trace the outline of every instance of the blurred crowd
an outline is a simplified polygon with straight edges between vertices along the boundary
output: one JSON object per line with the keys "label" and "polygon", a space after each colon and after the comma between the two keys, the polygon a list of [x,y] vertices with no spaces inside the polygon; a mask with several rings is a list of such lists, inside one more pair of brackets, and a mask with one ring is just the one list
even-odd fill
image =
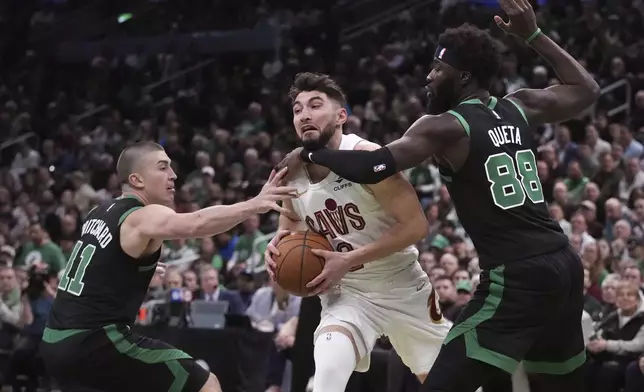
{"label": "blurred crowd", "polygon": [[[177,49],[171,45],[154,53],[139,48],[122,57],[106,49],[81,62],[64,61],[23,39],[19,48],[5,34],[0,50],[21,55],[1,64],[8,72],[0,81],[0,351],[4,384],[32,383],[42,372],[33,358],[57,285],[57,279],[79,235],[80,223],[93,205],[120,195],[120,185],[113,171],[120,150],[133,141],[153,140],[163,144],[179,176],[176,199],[177,212],[189,212],[206,206],[233,203],[255,196],[271,170],[297,142],[286,90],[297,71],[329,72],[347,92],[349,117],[344,130],[383,144],[399,137],[425,110],[424,86],[437,37],[443,29],[466,21],[491,30],[506,50],[500,74],[493,83],[492,94],[500,96],[524,87],[542,88],[559,83],[551,68],[530,49],[512,37],[505,37],[491,23],[496,9],[466,1],[427,1],[427,7],[404,11],[346,41],[338,33],[333,2],[254,2],[242,10],[231,7],[231,14],[243,13],[244,17],[211,21],[196,7],[182,7],[152,14],[156,23],[146,29],[150,15],[118,25],[119,34],[158,34],[165,29],[180,32],[195,28],[226,28],[263,23],[280,28],[280,44],[275,50],[206,54],[193,47]],[[644,391],[644,145],[644,4],[641,0],[597,1],[586,2],[550,1],[536,9],[539,26],[582,63],[606,90],[595,108],[571,121],[534,128],[539,175],[552,216],[558,220],[584,262],[586,295],[584,319],[589,357],[588,391]],[[138,322],[145,324],[159,322],[153,307],[163,302],[226,301],[225,313],[248,316],[253,327],[275,334],[278,350],[294,345],[294,317],[298,315],[299,299],[268,283],[263,267],[263,252],[275,229],[276,214],[253,217],[229,232],[205,239],[168,241],[161,260],[170,266],[165,275],[153,278]],[[479,271],[476,253],[462,227],[436,167],[429,161],[405,173],[418,193],[431,228],[429,236],[419,243],[420,260],[439,295],[445,317],[454,321],[476,288]],[[0,28],[4,32],[43,30],[65,16],[73,2],[48,1],[20,14],[27,24],[21,28],[11,16],[20,7],[12,1],[0,4]],[[280,392],[283,366],[278,366],[265,385],[272,392]],[[220,3],[200,1],[206,8]]]}

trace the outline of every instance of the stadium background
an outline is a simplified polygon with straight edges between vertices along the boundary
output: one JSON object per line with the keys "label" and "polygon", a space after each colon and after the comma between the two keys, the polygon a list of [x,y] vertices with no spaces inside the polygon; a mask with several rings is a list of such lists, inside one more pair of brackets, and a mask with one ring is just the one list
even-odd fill
{"label": "stadium background", "polygon": [[[346,133],[355,133],[383,144],[395,139],[424,112],[424,86],[437,36],[445,28],[467,22],[488,29],[502,42],[506,55],[491,93],[500,96],[523,87],[543,88],[558,82],[551,68],[516,38],[503,36],[492,22],[496,1],[422,0],[289,1],[157,0],[106,1],[54,0],[5,0],[0,3],[0,360],[4,385],[49,386],[35,350],[56,285],[56,273],[62,268],[80,231],[79,223],[94,204],[121,194],[113,169],[120,149],[136,140],[155,140],[165,147],[178,174],[177,211],[184,212],[211,205],[233,203],[254,196],[272,168],[296,144],[286,90],[298,71],[328,72],[344,87],[349,99]],[[604,348],[590,342],[589,391],[644,390],[640,356],[644,350],[644,306],[641,298],[615,300],[622,281],[644,284],[644,174],[642,170],[644,131],[644,4],[641,0],[583,1],[554,0],[535,3],[539,26],[592,72],[604,90],[597,106],[572,121],[535,128],[540,179],[552,213],[579,251],[588,271],[585,324],[588,337],[609,341]],[[230,232],[200,241],[169,241],[162,260],[173,266],[164,279],[153,279],[139,322],[146,331],[188,350],[220,376],[225,390],[277,392],[285,369],[283,392],[288,392],[289,366],[284,367],[281,349],[293,343],[288,320],[298,312],[299,300],[265,286],[262,253],[276,226],[276,215],[249,220]],[[416,189],[431,226],[431,234],[418,245],[423,265],[438,289],[446,317],[454,318],[477,284],[477,257],[458,221],[447,192],[430,161],[406,173]],[[414,391],[418,388],[382,340],[372,370],[354,390]],[[187,304],[206,297],[214,288],[228,306],[213,317],[228,326],[215,330],[185,329]],[[203,265],[212,265],[219,273],[199,275]],[[625,327],[621,313],[638,308]],[[276,312],[271,312],[272,295],[282,299]],[[512,390],[505,381],[493,390]],[[252,326],[245,324],[242,314],[249,314]]]}

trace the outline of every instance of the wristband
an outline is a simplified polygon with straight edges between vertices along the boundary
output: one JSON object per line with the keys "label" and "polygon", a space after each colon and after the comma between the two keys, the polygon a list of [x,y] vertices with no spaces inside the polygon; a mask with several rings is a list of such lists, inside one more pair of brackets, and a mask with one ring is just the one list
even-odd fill
{"label": "wristband", "polygon": [[542,30],[540,28],[536,28],[538,29],[529,37],[524,41],[526,42],[524,43],[529,44],[536,38],[541,34],[542,34]]}

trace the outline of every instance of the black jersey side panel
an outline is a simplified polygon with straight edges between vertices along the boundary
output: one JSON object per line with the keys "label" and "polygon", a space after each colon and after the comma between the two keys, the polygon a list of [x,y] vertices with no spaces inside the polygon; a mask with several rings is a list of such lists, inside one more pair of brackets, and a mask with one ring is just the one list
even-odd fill
{"label": "black jersey side panel", "polygon": [[60,282],[55,300],[48,321],[48,327],[55,329],[86,329],[97,328],[111,324],[129,324],[134,321],[155,270],[160,251],[139,260],[132,258],[123,251],[120,244],[120,225],[127,215],[144,205],[137,199],[129,197],[117,199],[99,206],[90,212],[82,227],[80,239],[75,245]]}

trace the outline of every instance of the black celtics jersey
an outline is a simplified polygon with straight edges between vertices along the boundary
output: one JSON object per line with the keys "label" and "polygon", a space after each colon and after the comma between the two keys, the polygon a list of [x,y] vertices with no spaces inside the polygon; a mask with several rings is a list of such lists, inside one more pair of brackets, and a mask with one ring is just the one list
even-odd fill
{"label": "black celtics jersey", "polygon": [[464,127],[470,138],[469,154],[463,166],[456,173],[441,166],[441,175],[450,193],[460,222],[472,240],[479,256],[481,267],[488,268],[505,263],[555,251],[566,246],[568,242],[558,223],[550,217],[538,175],[532,135],[523,110],[514,101],[492,97],[487,106],[477,99],[463,102],[453,110],[447,112],[455,116]]}
{"label": "black celtics jersey", "polygon": [[76,243],[59,283],[57,294],[47,324],[51,329],[90,329],[112,324],[133,324],[150,282],[154,274],[160,251],[140,259],[134,259],[123,251],[120,244],[120,225],[128,215],[144,205],[137,199],[132,197],[122,197],[99,206],[90,212],[82,227],[80,239]]}

